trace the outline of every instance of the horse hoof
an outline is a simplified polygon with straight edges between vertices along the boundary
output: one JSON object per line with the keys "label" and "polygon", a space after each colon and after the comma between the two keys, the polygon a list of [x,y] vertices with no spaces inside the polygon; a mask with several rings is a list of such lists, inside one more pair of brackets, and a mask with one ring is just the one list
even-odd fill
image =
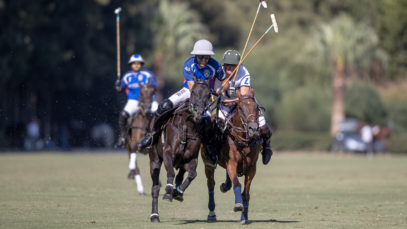
{"label": "horse hoof", "polygon": [[178,201],[183,202],[184,198],[183,200],[183,193],[180,192],[176,189],[174,189],[173,192],[173,197],[172,195],[173,199],[174,199]]}
{"label": "horse hoof", "polygon": [[242,220],[239,222],[243,225],[248,224],[250,224],[250,221],[248,220]]}
{"label": "horse hoof", "polygon": [[183,202],[184,198],[183,200],[183,196],[175,196],[172,198],[178,201]]}
{"label": "horse hoof", "polygon": [[171,194],[166,193],[165,195],[164,193],[163,200],[166,200],[172,202],[172,200],[173,198]]}
{"label": "horse hoof", "polygon": [[229,187],[224,183],[223,182],[220,186],[220,190],[223,194],[224,193],[230,190],[231,187]]}
{"label": "horse hoof", "polygon": [[135,170],[130,170],[130,172],[128,174],[127,178],[131,180],[135,178]]}
{"label": "horse hoof", "polygon": [[233,208],[234,212],[240,211],[243,211],[243,204],[241,203],[235,203],[234,210]]}
{"label": "horse hoof", "polygon": [[154,223],[159,223],[160,221],[158,214],[152,214],[150,217],[151,222]]}
{"label": "horse hoof", "polygon": [[207,221],[208,223],[212,222],[216,222],[217,221],[216,216],[217,215],[211,215],[213,216],[209,215],[208,216]]}

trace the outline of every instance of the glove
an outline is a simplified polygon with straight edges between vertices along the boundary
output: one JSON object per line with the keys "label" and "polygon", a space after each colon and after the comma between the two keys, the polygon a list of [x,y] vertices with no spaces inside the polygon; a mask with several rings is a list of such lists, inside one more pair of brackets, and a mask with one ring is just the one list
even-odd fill
{"label": "glove", "polygon": [[119,90],[117,91],[121,90],[120,84],[121,82],[118,78],[115,82],[115,86],[116,90]]}

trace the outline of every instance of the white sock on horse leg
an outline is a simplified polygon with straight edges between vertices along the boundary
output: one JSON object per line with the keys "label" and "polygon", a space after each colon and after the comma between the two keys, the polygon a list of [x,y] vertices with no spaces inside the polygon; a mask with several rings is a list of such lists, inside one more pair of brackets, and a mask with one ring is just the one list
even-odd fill
{"label": "white sock on horse leg", "polygon": [[144,190],[142,182],[141,177],[138,173],[135,177],[135,179],[137,187],[137,191],[140,193],[144,193]]}
{"label": "white sock on horse leg", "polygon": [[129,166],[128,166],[130,170],[134,170],[136,167],[136,153],[131,153],[130,156]]}

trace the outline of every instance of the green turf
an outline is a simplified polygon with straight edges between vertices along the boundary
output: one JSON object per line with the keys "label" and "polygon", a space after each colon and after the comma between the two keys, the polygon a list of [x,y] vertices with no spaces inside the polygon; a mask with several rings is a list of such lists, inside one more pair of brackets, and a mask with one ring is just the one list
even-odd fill
{"label": "green turf", "polygon": [[[220,193],[219,186],[226,173],[220,167],[216,174],[217,185],[215,190],[217,222],[209,224],[205,221],[208,213],[206,180],[201,161],[198,170],[198,175],[185,194],[185,201],[181,203],[175,201],[171,203],[159,200],[161,224],[153,224],[148,221],[151,210],[151,195],[138,196],[134,181],[127,180],[127,157],[125,153],[99,154],[95,153],[75,154],[20,154],[0,154],[0,228],[196,228],[227,228],[246,227],[239,225],[240,213],[233,213],[234,198],[232,192]],[[380,156],[373,158],[358,156],[322,154],[282,153],[273,157],[270,165],[266,166],[260,164],[252,188],[249,217],[252,222],[248,227],[253,228],[407,228],[407,156]],[[151,183],[147,156],[138,156],[146,191],[150,193]],[[165,182],[163,169],[161,179]]]}

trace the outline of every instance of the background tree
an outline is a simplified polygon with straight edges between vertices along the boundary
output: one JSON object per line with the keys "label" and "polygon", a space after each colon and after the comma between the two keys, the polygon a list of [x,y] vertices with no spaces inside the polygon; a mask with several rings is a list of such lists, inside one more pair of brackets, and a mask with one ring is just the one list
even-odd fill
{"label": "background tree", "polygon": [[384,60],[383,58],[384,54],[380,50],[378,46],[378,37],[372,28],[362,23],[355,23],[348,15],[341,15],[328,24],[321,24],[315,34],[315,38],[316,44],[315,48],[316,54],[322,60],[327,61],[327,66],[333,66],[335,70],[332,80],[333,99],[331,119],[331,135],[337,134],[339,123],[345,119],[345,106],[344,97],[346,78],[350,77],[353,73],[372,68],[373,60],[378,59]]}

